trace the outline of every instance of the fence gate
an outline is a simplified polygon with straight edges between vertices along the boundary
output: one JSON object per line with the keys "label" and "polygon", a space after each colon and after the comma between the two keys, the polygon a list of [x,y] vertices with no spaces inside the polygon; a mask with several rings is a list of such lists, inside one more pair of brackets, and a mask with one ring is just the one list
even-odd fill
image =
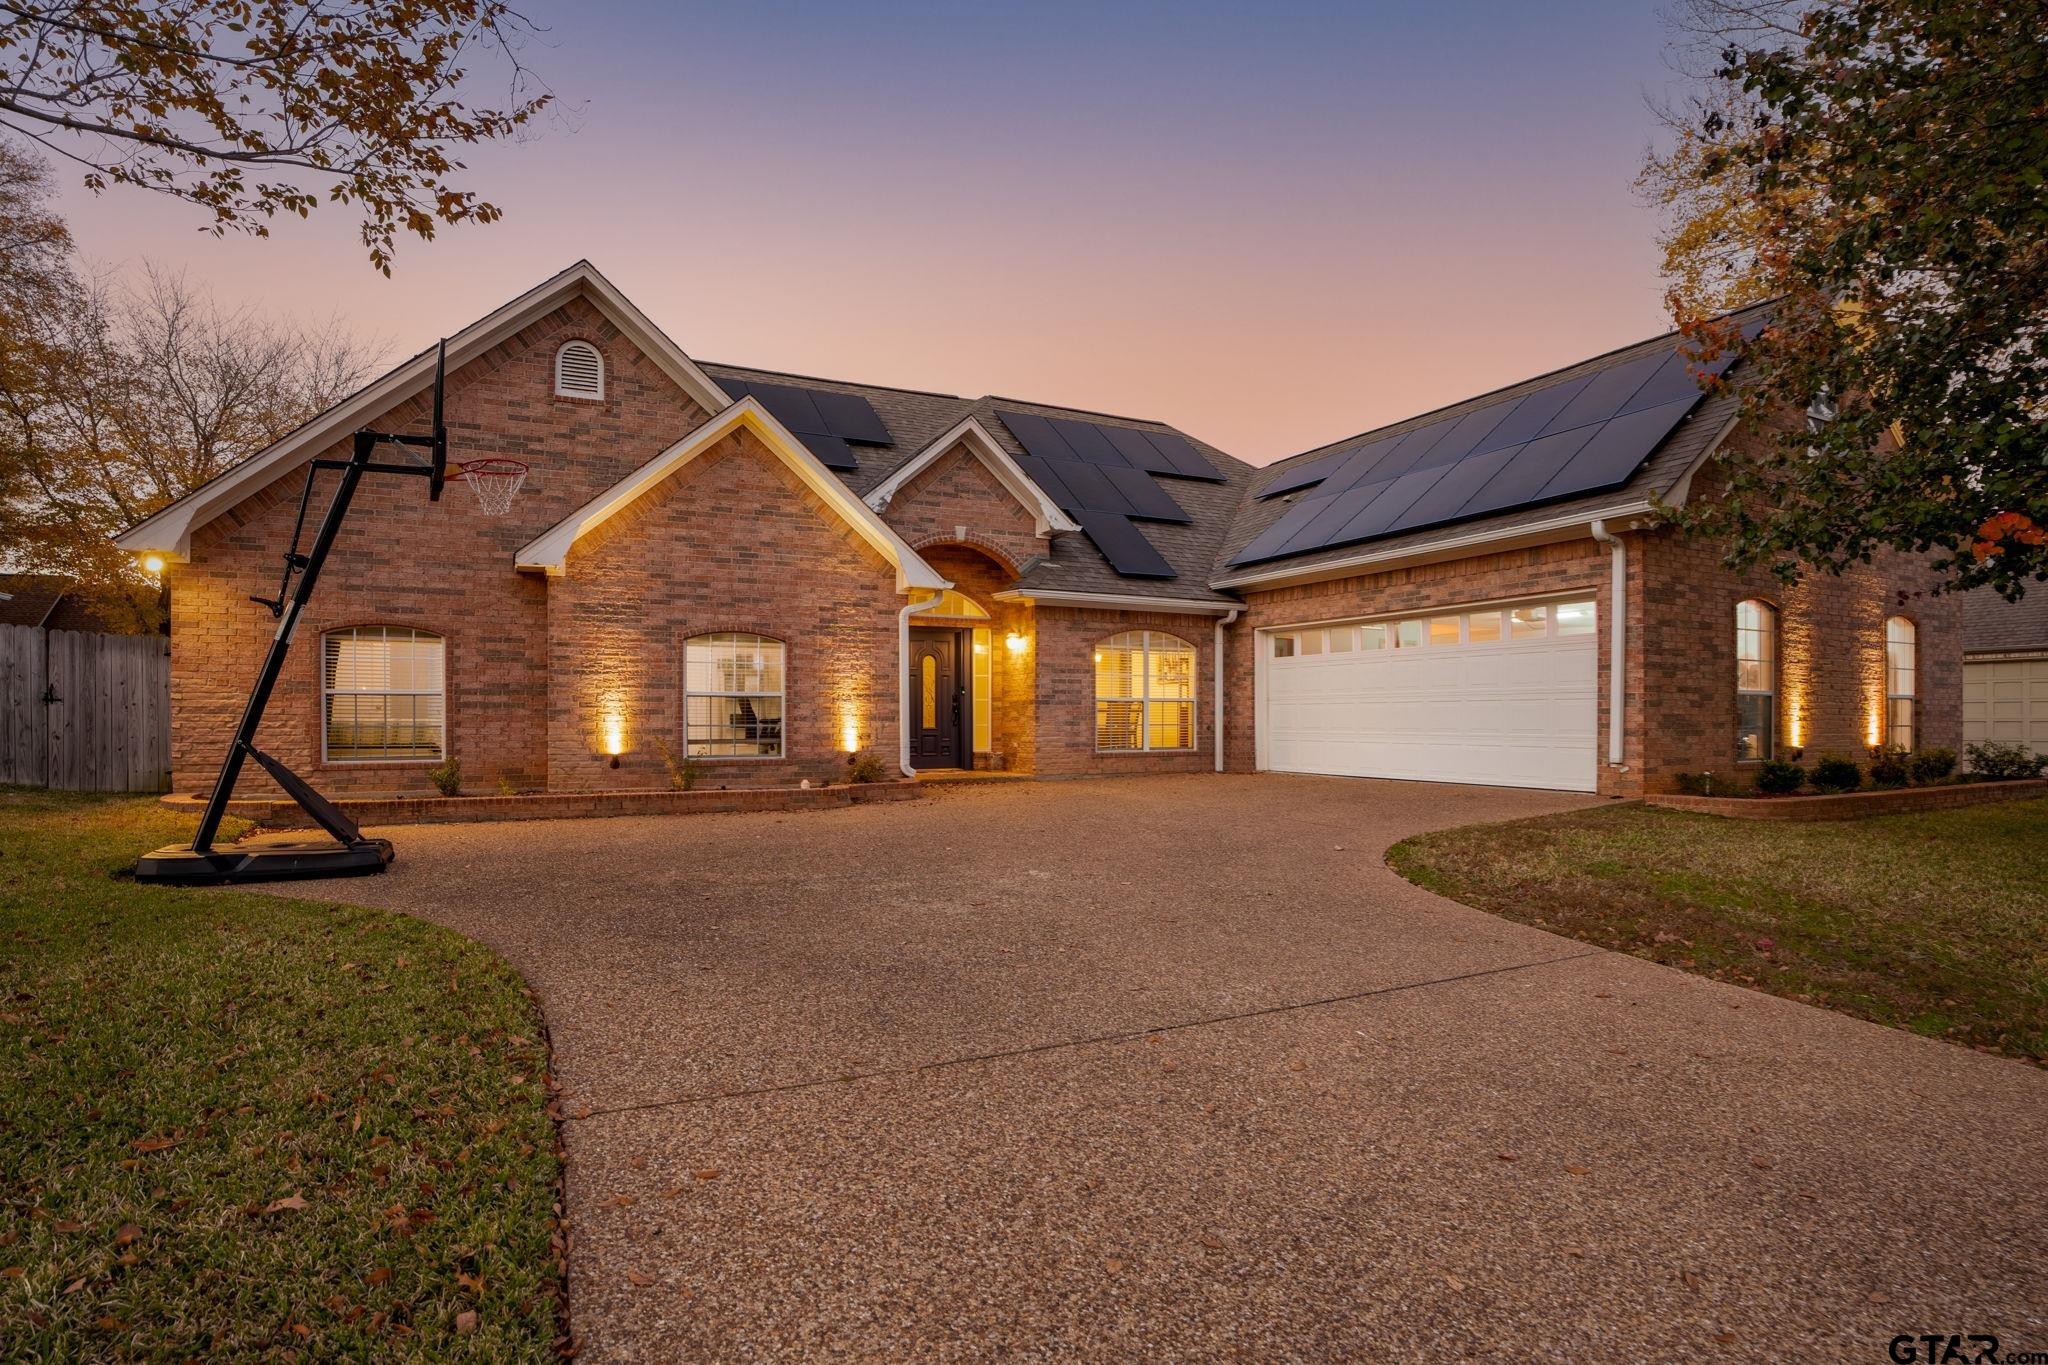
{"label": "fence gate", "polygon": [[0,783],[85,791],[166,791],[169,786],[169,645],[163,636],[131,636],[43,629],[30,626],[0,626]]}

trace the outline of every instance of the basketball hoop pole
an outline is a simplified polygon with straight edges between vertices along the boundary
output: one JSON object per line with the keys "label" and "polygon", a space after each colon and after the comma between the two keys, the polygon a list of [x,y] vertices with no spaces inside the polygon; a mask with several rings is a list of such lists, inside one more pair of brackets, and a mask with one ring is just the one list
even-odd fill
{"label": "basketball hoop pole", "polygon": [[[438,499],[445,468],[446,437],[442,419],[443,367],[437,363],[432,434],[356,432],[349,460],[316,459],[310,463],[278,599],[253,598],[276,616],[278,624],[190,846],[164,848],[139,860],[134,873],[139,881],[195,884],[382,872],[393,856],[388,840],[366,839],[354,822],[283,763],[257,749],[254,741],[298,626],[362,480],[370,472],[429,478],[431,497]],[[268,857],[262,852],[218,851],[214,844],[245,760],[253,757],[339,846],[297,847]],[[340,478],[309,549],[303,556],[296,550],[315,482],[322,470],[338,470]],[[428,464],[381,462],[374,458],[379,445],[387,443],[424,447],[431,452]]]}

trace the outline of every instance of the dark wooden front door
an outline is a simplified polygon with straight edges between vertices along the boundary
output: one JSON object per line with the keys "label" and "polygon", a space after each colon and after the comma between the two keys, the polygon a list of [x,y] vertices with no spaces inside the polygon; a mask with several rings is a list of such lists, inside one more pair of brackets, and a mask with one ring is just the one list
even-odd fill
{"label": "dark wooden front door", "polygon": [[913,767],[967,767],[964,737],[971,732],[961,646],[965,632],[949,629],[914,629],[911,634],[910,667],[910,711],[913,727],[911,748]]}

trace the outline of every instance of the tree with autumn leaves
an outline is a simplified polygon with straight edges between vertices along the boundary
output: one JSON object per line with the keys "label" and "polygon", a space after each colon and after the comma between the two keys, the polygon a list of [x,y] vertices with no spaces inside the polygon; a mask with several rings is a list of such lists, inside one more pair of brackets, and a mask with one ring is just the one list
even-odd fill
{"label": "tree with autumn leaves", "polygon": [[[1728,493],[1677,514],[1695,530],[1726,537],[1732,561],[1794,576],[1809,566],[1836,571],[1886,546],[1930,553],[1955,587],[1991,586],[2011,596],[2048,574],[2048,166],[2048,5],[2000,0],[1963,5],[1937,0],[1683,0],[1675,16],[1693,48],[1713,51],[1700,94],[1675,122],[1672,143],[1650,159],[1642,183],[1669,212],[1663,245],[1669,302],[1677,322],[1703,355],[1737,346],[1745,360],[1734,380],[1751,415],[1809,412],[1805,423],[1774,423],[1775,445],[1733,464]],[[1764,332],[1745,342],[1721,316],[1731,306],[1774,299]]]}

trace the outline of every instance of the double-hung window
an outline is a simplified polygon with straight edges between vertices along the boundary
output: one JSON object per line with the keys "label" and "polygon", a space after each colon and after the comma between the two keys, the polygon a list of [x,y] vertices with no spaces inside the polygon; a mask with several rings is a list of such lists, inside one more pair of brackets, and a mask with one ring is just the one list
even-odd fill
{"label": "double-hung window", "polygon": [[1891,747],[1908,750],[1914,749],[1916,734],[1917,629],[1913,621],[1903,617],[1890,617],[1885,624],[1885,642],[1886,712],[1885,743]]}
{"label": "double-hung window", "polygon": [[1739,602],[1736,609],[1737,761],[1760,761],[1774,758],[1776,718],[1776,611],[1769,603],[1752,599]]}
{"label": "double-hung window", "polygon": [[717,633],[690,637],[685,643],[685,734],[688,758],[780,758],[784,752],[784,644],[781,640],[750,633]]}
{"label": "double-hung window", "polygon": [[1189,750],[1195,747],[1196,650],[1188,642],[1165,632],[1140,630],[1121,633],[1095,646],[1096,746],[1102,751],[1160,751]]}
{"label": "double-hung window", "polygon": [[438,761],[445,757],[445,644],[441,636],[407,627],[357,626],[326,632],[322,650],[322,721],[324,758],[332,762],[402,761]]}

